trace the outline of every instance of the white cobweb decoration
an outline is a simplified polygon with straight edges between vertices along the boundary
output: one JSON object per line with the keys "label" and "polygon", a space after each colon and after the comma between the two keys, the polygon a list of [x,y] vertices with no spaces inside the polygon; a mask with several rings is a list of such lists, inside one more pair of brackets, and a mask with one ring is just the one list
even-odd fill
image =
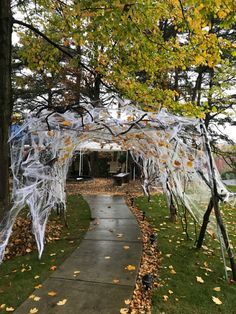
{"label": "white cobweb decoration", "polygon": [[[157,186],[161,185],[169,200],[170,192],[174,197],[176,202],[183,204],[197,222],[201,222],[204,213],[211,197],[211,174],[208,155],[206,149],[199,120],[175,116],[162,109],[159,113],[146,113],[131,106],[125,106],[117,112],[108,108],[88,108],[81,114],[68,111],[62,114],[45,110],[41,110],[40,114],[30,113],[21,128],[19,134],[15,134],[10,138],[11,150],[11,167],[13,178],[12,207],[7,217],[0,224],[0,262],[3,258],[5,249],[8,242],[16,217],[23,207],[28,206],[32,222],[33,231],[37,244],[40,258],[44,247],[44,236],[46,224],[51,211],[56,209],[66,210],[66,197],[65,188],[67,172],[73,155],[79,145],[88,141],[96,141],[100,143],[117,143],[125,150],[129,150],[137,163],[142,167],[144,176],[144,190],[148,195],[149,185]],[[218,191],[223,199],[228,199],[232,196],[221,182],[218,174],[215,169],[218,186]]]}

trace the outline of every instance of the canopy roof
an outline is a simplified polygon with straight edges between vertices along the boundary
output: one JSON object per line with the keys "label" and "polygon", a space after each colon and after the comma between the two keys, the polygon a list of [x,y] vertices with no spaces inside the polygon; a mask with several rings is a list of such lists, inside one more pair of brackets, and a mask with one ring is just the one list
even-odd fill
{"label": "canopy roof", "polygon": [[[157,185],[161,184],[169,202],[173,198],[180,211],[184,206],[197,222],[201,222],[212,194],[215,179],[217,183],[217,193],[222,200],[229,200],[233,195],[229,193],[221,181],[218,173],[212,162],[211,154],[208,143],[207,133],[203,124],[199,120],[180,116],[176,116],[164,110],[156,113],[144,112],[132,106],[121,107],[118,113],[112,109],[104,108],[83,107],[79,106],[76,111],[53,112],[42,108],[35,112],[31,112],[20,129],[21,135],[20,139],[15,132],[10,139],[11,147],[11,167],[13,175],[13,206],[1,229],[2,238],[0,244],[0,258],[1,260],[11,232],[12,226],[19,211],[27,204],[31,213],[33,228],[37,243],[40,257],[44,246],[44,233],[49,213],[54,208],[66,206],[65,184],[68,168],[73,155],[76,150],[82,149],[99,150],[97,149],[129,150],[137,164],[141,167],[145,179],[143,185],[144,191],[148,192],[150,185]],[[30,148],[26,151],[24,146],[30,142]],[[213,216],[211,218],[213,230],[215,225]]]}
{"label": "canopy roof", "polygon": [[88,141],[81,143],[77,146],[77,150],[88,151],[101,151],[106,152],[121,151],[123,150],[121,146],[114,142],[115,143],[101,143],[93,141]]}

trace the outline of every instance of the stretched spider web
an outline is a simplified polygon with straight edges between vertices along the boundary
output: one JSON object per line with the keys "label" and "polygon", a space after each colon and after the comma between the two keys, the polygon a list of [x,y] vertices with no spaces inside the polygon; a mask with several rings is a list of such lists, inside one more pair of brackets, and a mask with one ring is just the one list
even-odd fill
{"label": "stretched spider web", "polygon": [[[80,145],[86,142],[94,141],[104,145],[108,143],[116,143],[126,150],[130,151],[135,161],[142,169],[144,177],[143,189],[148,195],[150,186],[162,186],[169,202],[172,193],[176,203],[183,205],[197,222],[201,223],[212,193],[212,172],[209,162],[209,153],[206,149],[205,139],[203,135],[203,126],[199,120],[177,116],[169,113],[165,110],[155,113],[147,113],[130,106],[123,106],[118,111],[110,108],[98,108],[88,107],[89,115],[86,111],[82,117],[74,112],[67,111],[63,114],[42,110],[39,116],[33,112],[29,114],[19,130],[12,135],[9,140],[11,147],[11,169],[13,178],[12,207],[0,226],[0,261],[4,260],[4,252],[10,236],[15,219],[20,211],[27,205],[32,221],[32,227],[35,237],[40,258],[44,248],[44,238],[45,228],[51,211],[61,209],[66,210],[66,197],[65,188],[68,169],[74,153],[79,149]],[[221,181],[216,168],[214,168],[218,192],[222,200],[235,202],[234,194],[229,193]],[[215,223],[212,217],[211,228],[215,229]]]}

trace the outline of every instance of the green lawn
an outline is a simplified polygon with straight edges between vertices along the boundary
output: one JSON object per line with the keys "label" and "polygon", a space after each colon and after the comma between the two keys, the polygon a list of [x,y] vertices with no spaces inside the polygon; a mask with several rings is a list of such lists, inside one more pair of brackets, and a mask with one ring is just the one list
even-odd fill
{"label": "green lawn", "polygon": [[[60,239],[52,243],[46,244],[41,260],[39,260],[37,252],[33,252],[21,257],[16,257],[8,261],[4,261],[0,266],[0,304],[6,304],[6,307],[11,307],[15,308],[23,302],[34,289],[34,287],[42,283],[52,273],[51,267],[60,265],[72,252],[78,245],[88,228],[90,221],[90,213],[88,205],[81,196],[68,196],[67,209],[67,221],[70,229],[64,227]],[[62,224],[62,219],[53,213],[48,220],[57,220]],[[5,312],[5,308],[1,310]]]}
{"label": "green lawn", "polygon": [[[162,263],[155,279],[155,287],[153,298],[153,313],[208,314],[222,313],[229,314],[236,313],[236,284],[228,283],[224,278],[224,271],[219,242],[213,239],[207,234],[205,239],[203,249],[197,250],[194,246],[196,238],[194,224],[189,217],[188,227],[191,240],[187,239],[180,221],[173,223],[169,221],[165,198],[161,195],[152,197],[149,203],[145,197],[140,197],[135,200],[136,205],[142,210],[146,212],[147,218],[155,229],[158,235],[158,247],[162,254]],[[223,211],[223,218],[227,225],[228,232],[233,246],[236,247],[236,208],[233,209],[226,205]],[[212,297],[218,298],[223,304],[218,305],[213,302]],[[229,278],[232,272],[228,271]],[[201,282],[197,282],[197,277]],[[229,266],[228,259],[226,264]]]}

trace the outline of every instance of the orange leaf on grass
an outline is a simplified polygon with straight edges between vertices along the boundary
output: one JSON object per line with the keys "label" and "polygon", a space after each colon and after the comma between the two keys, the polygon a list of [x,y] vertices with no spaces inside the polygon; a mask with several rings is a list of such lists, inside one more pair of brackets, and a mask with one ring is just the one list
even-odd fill
{"label": "orange leaf on grass", "polygon": [[34,287],[35,289],[39,289],[43,287],[42,284],[40,284]]}
{"label": "orange leaf on grass", "polygon": [[212,296],[212,299],[215,304],[220,305],[222,304],[221,300],[219,298]]}
{"label": "orange leaf on grass", "polygon": [[202,277],[198,276],[196,276],[196,281],[202,284],[203,282],[204,284],[204,279],[203,281]]}
{"label": "orange leaf on grass", "polygon": [[5,311],[6,309],[6,312],[13,312],[15,309],[12,307],[6,307]]}
{"label": "orange leaf on grass", "polygon": [[58,267],[54,265],[50,267],[51,272],[52,271],[55,271],[57,268]]}

